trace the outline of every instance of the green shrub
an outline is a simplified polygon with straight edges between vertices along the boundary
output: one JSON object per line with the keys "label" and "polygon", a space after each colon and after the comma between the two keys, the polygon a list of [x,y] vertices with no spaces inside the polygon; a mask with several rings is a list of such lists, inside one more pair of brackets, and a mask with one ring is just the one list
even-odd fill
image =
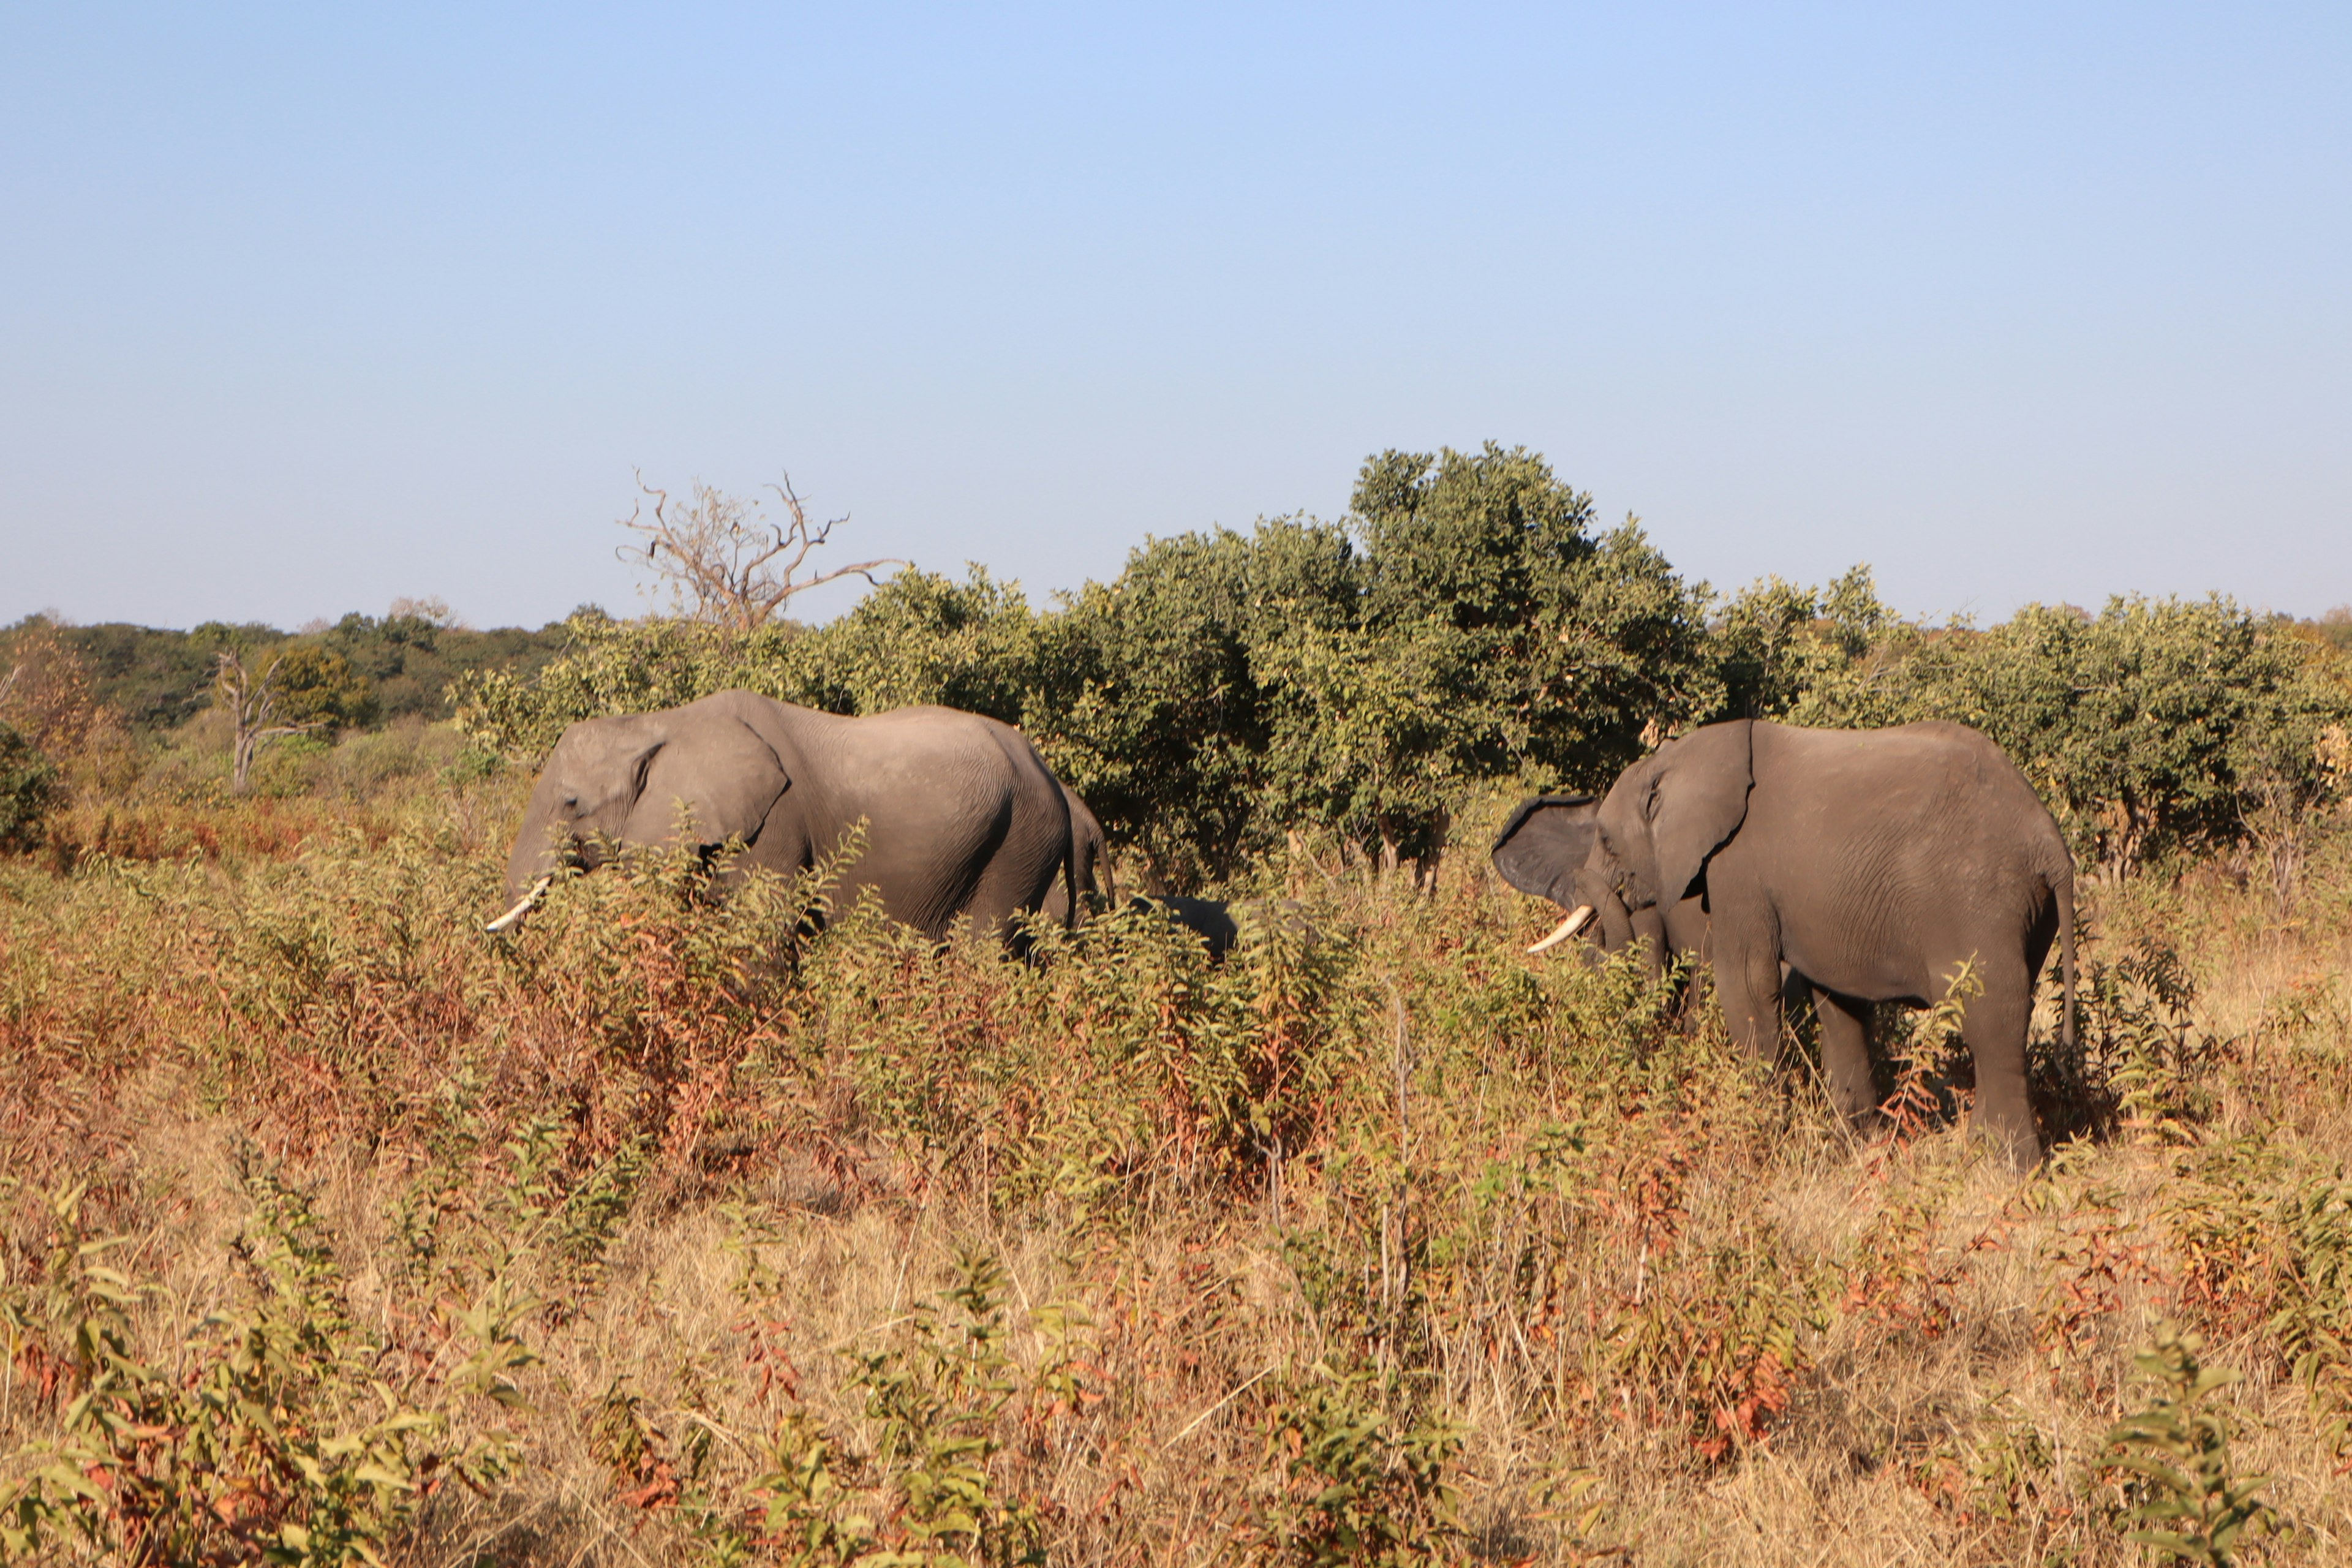
{"label": "green shrub", "polygon": [[1339,1371],[1319,1362],[1278,1394],[1268,1415],[1268,1459],[1283,1468],[1284,1486],[1264,1507],[1260,1523],[1241,1544],[1242,1560],[1266,1568],[1402,1568],[1469,1560],[1457,1516],[1458,1495],[1446,1472],[1460,1447],[1460,1434],[1413,1405],[1393,1374],[1384,1378],[1366,1368]]}
{"label": "green shrub", "polygon": [[2168,1560],[2222,1568],[2237,1561],[2239,1540],[2271,1524],[2274,1511],[2257,1496],[2270,1478],[2238,1476],[2231,1463],[2225,1423],[2206,1403],[2213,1393],[2237,1379],[2237,1373],[2203,1366],[2199,1358],[2204,1342],[2169,1323],[2161,1326],[2152,1345],[2134,1357],[2142,1373],[2158,1385],[2150,1406],[2116,1425],[2106,1437],[2111,1466],[2136,1478],[2126,1488],[2131,1540],[2153,1548]]}
{"label": "green shrub", "polygon": [[15,729],[0,721],[0,850],[36,848],[42,840],[44,819],[63,796],[59,771]]}
{"label": "green shrub", "polygon": [[512,1443],[501,1431],[448,1448],[446,1413],[420,1405],[447,1390],[511,1396],[502,1373],[530,1361],[506,1324],[481,1325],[475,1353],[437,1380],[410,1375],[393,1387],[376,1373],[383,1352],[355,1324],[328,1240],[304,1196],[261,1172],[246,1173],[255,1205],[238,1250],[262,1282],[251,1313],[208,1313],[187,1327],[169,1363],[142,1359],[131,1317],[158,1295],[102,1259],[122,1249],[122,1238],[88,1237],[80,1227],[81,1188],[58,1193],[49,1205],[55,1226],[40,1280],[0,1298],[18,1359],[58,1371],[49,1386],[65,1401],[57,1438],[13,1455],[0,1474],[0,1548],[12,1557],[42,1560],[76,1543],[105,1561],[205,1563],[261,1561],[324,1568],[353,1562],[384,1563],[426,1496],[452,1477],[476,1488],[507,1479],[515,1465]]}
{"label": "green shrub", "polygon": [[2204,846],[2300,836],[2307,814],[2341,790],[2328,748],[2352,713],[2342,654],[2288,622],[2256,614],[2219,595],[2201,601],[2116,597],[2095,616],[2069,606],[2029,605],[1999,626],[1932,626],[1902,621],[1877,600],[1864,567],[1821,593],[1769,580],[1732,600],[1716,630],[1736,710],[1825,727],[1873,727],[1931,719],[1954,720],[1984,731],[2021,766],[2081,853],[2115,876],[2158,858]]}

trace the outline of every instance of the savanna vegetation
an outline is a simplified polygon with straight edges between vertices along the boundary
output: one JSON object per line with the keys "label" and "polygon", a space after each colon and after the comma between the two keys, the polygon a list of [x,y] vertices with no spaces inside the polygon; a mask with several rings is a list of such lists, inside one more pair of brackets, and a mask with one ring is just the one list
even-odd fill
{"label": "savanna vegetation", "polygon": [[[2277,620],[2221,600],[2032,607],[1992,627],[1905,622],[1858,570],[1831,585],[1709,593],[1520,451],[1372,459],[1343,524],[1297,518],[1146,543],[1118,579],[1041,606],[989,576],[899,572],[835,623],[583,614],[542,633],[463,633],[419,615],[295,635],[207,630],[173,699],[157,635],[25,624],[1,658],[0,1142],[0,1557],[25,1562],[551,1563],[2336,1563],[2352,1550],[2352,982],[2351,666],[2339,625]],[[1521,951],[1553,918],[1486,874],[1482,846],[1524,789],[1596,785],[1678,727],[1742,711],[1832,725],[1957,717],[1993,734],[2043,792],[2085,868],[2084,1028],[2070,1053],[2044,1007],[2035,1053],[2051,1159],[2021,1184],[1972,1149],[1951,1008],[1883,1020],[1889,1133],[1857,1142],[1812,1089],[1801,1018],[1781,1073],[1755,1073],[1675,984]],[[655,854],[561,885],[519,934],[482,934],[534,758],[572,717],[660,706],[733,684],[847,712],[941,700],[1021,722],[1106,823],[1130,885],[1295,899],[1307,920],[1251,917],[1227,963],[1141,911],[1039,934],[1040,963],[910,940],[811,876],[711,897],[700,866]],[[240,792],[226,654],[286,694]],[[404,619],[432,646],[389,675],[371,642]]]}

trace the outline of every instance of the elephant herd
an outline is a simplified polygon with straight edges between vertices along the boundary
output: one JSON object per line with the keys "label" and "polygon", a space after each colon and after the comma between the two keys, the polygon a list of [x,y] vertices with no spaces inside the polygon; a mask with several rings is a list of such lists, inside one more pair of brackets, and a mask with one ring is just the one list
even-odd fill
{"label": "elephant herd", "polygon": [[[2027,1037],[2033,989],[2054,939],[2061,944],[2065,996],[2061,1026],[2071,1045],[2074,981],[2073,862],[2056,825],[2016,765],[1977,731],[1944,722],[1864,731],[1820,731],[1746,719],[1699,727],[1625,769],[1605,796],[1539,795],[1517,808],[1493,846],[1494,866],[1513,887],[1573,911],[1533,952],[1545,952],[1580,933],[1602,952],[1640,946],[1655,970],[1671,952],[1710,970],[1731,1037],[1760,1058],[1779,1051],[1782,995],[1810,992],[1818,1021],[1823,1079],[1839,1110],[1861,1120],[1876,1107],[1865,1040],[1871,1003],[1928,1005],[1969,973],[1961,1032],[1977,1070],[1975,1124],[2021,1169],[2040,1157],[2027,1084]],[[533,790],[509,862],[509,909],[489,929],[518,923],[564,866],[592,867],[615,846],[686,842],[709,853],[740,840],[737,866],[793,873],[811,867],[862,825],[863,841],[842,876],[846,890],[873,889],[888,916],[939,937],[958,919],[1007,939],[1025,911],[1075,925],[1097,900],[1117,902],[1103,828],[1016,729],[983,716],[931,706],[850,719],[731,690],[659,712],[575,722],[562,736]],[[1221,952],[1234,935],[1231,912],[1210,900],[1155,900]]]}

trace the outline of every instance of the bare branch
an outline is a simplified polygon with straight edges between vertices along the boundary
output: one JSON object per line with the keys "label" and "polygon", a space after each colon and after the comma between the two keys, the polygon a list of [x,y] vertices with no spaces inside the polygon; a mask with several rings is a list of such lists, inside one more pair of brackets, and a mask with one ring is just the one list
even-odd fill
{"label": "bare branch", "polygon": [[667,584],[679,613],[748,632],[772,621],[796,594],[853,574],[877,584],[876,572],[911,564],[897,558],[881,558],[803,575],[811,552],[828,543],[832,532],[847,516],[814,523],[788,476],[769,487],[783,514],[781,521],[759,514],[763,502],[732,497],[696,481],[691,500],[680,505],[667,491],[647,484],[637,475],[640,496],[630,516],[618,522],[643,541],[616,547],[616,557],[644,568],[656,583]]}
{"label": "bare branch", "polygon": [[251,765],[260,742],[269,739],[310,732],[325,727],[325,720],[288,723],[276,721],[280,693],[276,683],[280,659],[273,655],[257,679],[247,669],[240,651],[226,648],[217,653],[214,685],[216,700],[230,717],[232,727],[232,790],[241,795],[249,788]]}

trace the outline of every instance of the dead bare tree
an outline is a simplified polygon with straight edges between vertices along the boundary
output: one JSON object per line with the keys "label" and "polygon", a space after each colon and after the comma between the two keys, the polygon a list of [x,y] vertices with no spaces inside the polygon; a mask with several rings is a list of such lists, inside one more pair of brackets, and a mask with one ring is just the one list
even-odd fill
{"label": "dead bare tree", "polygon": [[252,763],[259,744],[268,739],[309,732],[323,727],[325,721],[278,722],[284,694],[278,688],[279,657],[270,657],[257,678],[251,673],[238,650],[224,649],[217,654],[214,686],[215,700],[232,721],[232,790],[241,795],[248,790]]}
{"label": "dead bare tree", "polygon": [[632,513],[619,522],[643,542],[620,545],[615,554],[669,584],[681,613],[747,633],[771,622],[795,594],[854,574],[874,584],[876,570],[911,563],[893,558],[873,559],[801,577],[811,552],[824,545],[845,516],[814,524],[789,479],[769,487],[784,515],[780,521],[764,514],[765,501],[730,496],[697,480],[689,501],[678,503],[667,492],[646,483],[637,476],[641,496]]}

